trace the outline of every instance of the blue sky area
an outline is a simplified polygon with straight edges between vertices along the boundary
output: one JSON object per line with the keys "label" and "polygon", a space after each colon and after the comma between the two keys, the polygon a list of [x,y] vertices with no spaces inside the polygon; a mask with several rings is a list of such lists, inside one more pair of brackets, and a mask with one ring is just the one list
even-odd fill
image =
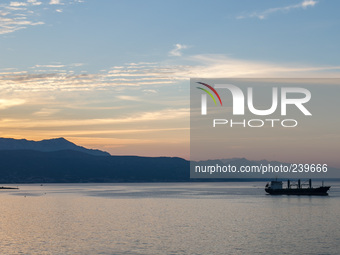
{"label": "blue sky area", "polygon": [[83,146],[102,149],[118,155],[171,156],[189,157],[189,77],[217,78],[226,77],[281,77],[285,78],[340,77],[339,49],[340,1],[312,0],[284,1],[222,1],[174,0],[170,1],[94,0],[25,0],[19,1],[0,1],[0,136],[38,140],[61,136]]}

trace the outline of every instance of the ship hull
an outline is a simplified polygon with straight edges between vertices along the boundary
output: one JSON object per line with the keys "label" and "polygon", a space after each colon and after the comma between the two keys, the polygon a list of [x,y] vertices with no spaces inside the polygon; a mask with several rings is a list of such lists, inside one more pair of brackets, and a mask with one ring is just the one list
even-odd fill
{"label": "ship hull", "polygon": [[324,186],[316,188],[312,188],[290,189],[276,189],[266,188],[265,191],[271,195],[312,195],[327,196],[328,194],[327,192],[330,188],[330,186]]}

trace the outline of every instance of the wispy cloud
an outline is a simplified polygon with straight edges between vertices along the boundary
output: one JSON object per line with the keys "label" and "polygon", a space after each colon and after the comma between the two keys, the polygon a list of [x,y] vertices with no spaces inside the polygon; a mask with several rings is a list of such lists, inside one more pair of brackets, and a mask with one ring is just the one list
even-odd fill
{"label": "wispy cloud", "polygon": [[146,94],[157,94],[158,93],[157,90],[153,89],[145,89],[142,91]]}
{"label": "wispy cloud", "polygon": [[25,100],[21,99],[17,99],[13,98],[14,99],[0,99],[0,108],[1,110],[9,108],[14,106],[21,105],[25,103]]}
{"label": "wispy cloud", "polygon": [[[3,34],[13,33],[13,32],[33,26],[41,25],[45,24],[45,21],[41,20],[41,13],[48,11],[52,8],[48,6],[57,6],[64,5],[66,6],[75,3],[81,3],[81,1],[75,0],[70,0],[63,2],[59,0],[52,0],[49,2],[44,2],[36,0],[29,0],[25,1],[12,1],[9,3],[0,3],[0,35]],[[59,8],[55,10],[58,12],[62,12],[63,11]]]}
{"label": "wispy cloud", "polygon": [[124,95],[120,95],[122,96],[117,96],[118,99],[125,101],[140,101],[143,100],[139,97],[135,96]]}
{"label": "wispy cloud", "polygon": [[48,3],[51,5],[58,5],[62,4],[60,0],[52,0]]}
{"label": "wispy cloud", "polygon": [[27,2],[22,2],[14,1],[10,2],[9,6],[12,7],[16,7],[37,6],[42,4],[42,2],[35,0],[27,0]]}
{"label": "wispy cloud", "polygon": [[40,5],[43,3],[36,0],[27,0],[27,2],[32,4],[33,5]]}
{"label": "wispy cloud", "polygon": [[[126,117],[120,118],[113,118],[91,119],[78,119],[80,120],[66,119],[62,120],[58,119],[50,119],[48,122],[39,120],[25,119],[1,119],[0,123],[3,128],[18,128],[20,127],[24,129],[31,128],[50,128],[63,127],[65,128],[75,126],[99,126],[111,124],[124,124],[140,122],[149,122],[153,121],[157,122],[161,121],[179,119],[188,119],[190,111],[189,108],[180,108],[178,109],[165,109],[157,111],[153,111],[140,113],[136,113]],[[47,112],[51,112],[56,113],[52,110],[48,110]],[[38,111],[38,116],[40,113]]]}
{"label": "wispy cloud", "polygon": [[311,0],[304,0],[304,1],[298,4],[285,6],[282,7],[272,8],[262,11],[249,13],[249,14],[240,15],[236,18],[238,19],[253,18],[264,19],[268,17],[270,15],[279,12],[288,12],[295,9],[306,9],[307,7],[311,7],[315,6],[318,2],[319,1]]}
{"label": "wispy cloud", "polygon": [[60,65],[62,64],[57,65],[53,64],[55,65],[50,64],[52,65],[36,65],[32,68],[61,68],[66,66],[64,65]]}
{"label": "wispy cloud", "polygon": [[38,111],[34,113],[33,114],[33,115],[43,117],[44,117],[53,115],[61,110],[58,109],[43,108]]}
{"label": "wispy cloud", "polygon": [[21,6],[27,6],[28,4],[29,3],[21,2],[10,2],[10,6],[18,7]]}
{"label": "wispy cloud", "polygon": [[6,34],[14,32],[18,30],[24,29],[30,26],[32,26],[41,25],[45,23],[42,21],[37,21],[30,19],[32,18],[32,14],[28,11],[26,7],[22,8],[21,7],[17,8],[17,6],[22,6],[24,5],[18,5],[21,3],[15,2],[14,1],[14,5],[10,6],[10,5],[6,6],[2,11],[0,8],[0,34]]}
{"label": "wispy cloud", "polygon": [[[185,60],[191,63],[190,65],[155,63],[130,63],[120,66],[116,66],[101,71],[97,73],[88,73],[84,66],[78,63],[76,64],[40,64],[27,68],[26,70],[8,69],[0,71],[0,85],[2,90],[15,92],[26,91],[34,92],[41,91],[70,91],[109,90],[113,88],[134,88],[143,87],[145,93],[153,93],[157,92],[156,88],[160,86],[171,86],[182,81],[188,81],[191,77],[212,78],[242,77],[257,78],[292,78],[303,77],[307,78],[318,77],[340,77],[340,66],[317,66],[275,63],[236,59],[223,55],[215,55],[201,54],[186,57]],[[135,97],[125,97],[124,100],[132,100],[137,101]]]}
{"label": "wispy cloud", "polygon": [[188,47],[187,45],[181,44],[175,44],[174,46],[176,47],[169,52],[169,56],[182,56],[182,50],[187,49]]}

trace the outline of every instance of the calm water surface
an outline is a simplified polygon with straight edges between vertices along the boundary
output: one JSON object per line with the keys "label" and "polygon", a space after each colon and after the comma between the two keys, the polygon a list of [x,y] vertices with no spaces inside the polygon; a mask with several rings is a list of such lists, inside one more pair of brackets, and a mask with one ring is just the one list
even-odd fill
{"label": "calm water surface", "polygon": [[332,186],[329,197],[268,196],[264,192],[264,183],[162,183],[140,184],[73,184],[19,185],[20,190],[0,190],[0,254],[165,254],[330,254],[340,254],[340,183],[328,183]]}

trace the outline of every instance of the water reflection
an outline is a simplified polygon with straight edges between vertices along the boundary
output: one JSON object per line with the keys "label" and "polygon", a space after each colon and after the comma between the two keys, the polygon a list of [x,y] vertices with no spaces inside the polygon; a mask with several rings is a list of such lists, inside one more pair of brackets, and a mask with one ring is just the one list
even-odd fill
{"label": "water reflection", "polygon": [[154,183],[150,184],[100,184],[63,185],[51,184],[42,186],[36,185],[20,185],[20,190],[0,192],[1,205],[0,226],[1,254],[254,254],[258,253],[269,254],[274,250],[281,254],[337,254],[339,248],[340,232],[339,217],[340,207],[339,184],[333,183],[329,197],[266,196],[264,192],[262,183]]}

